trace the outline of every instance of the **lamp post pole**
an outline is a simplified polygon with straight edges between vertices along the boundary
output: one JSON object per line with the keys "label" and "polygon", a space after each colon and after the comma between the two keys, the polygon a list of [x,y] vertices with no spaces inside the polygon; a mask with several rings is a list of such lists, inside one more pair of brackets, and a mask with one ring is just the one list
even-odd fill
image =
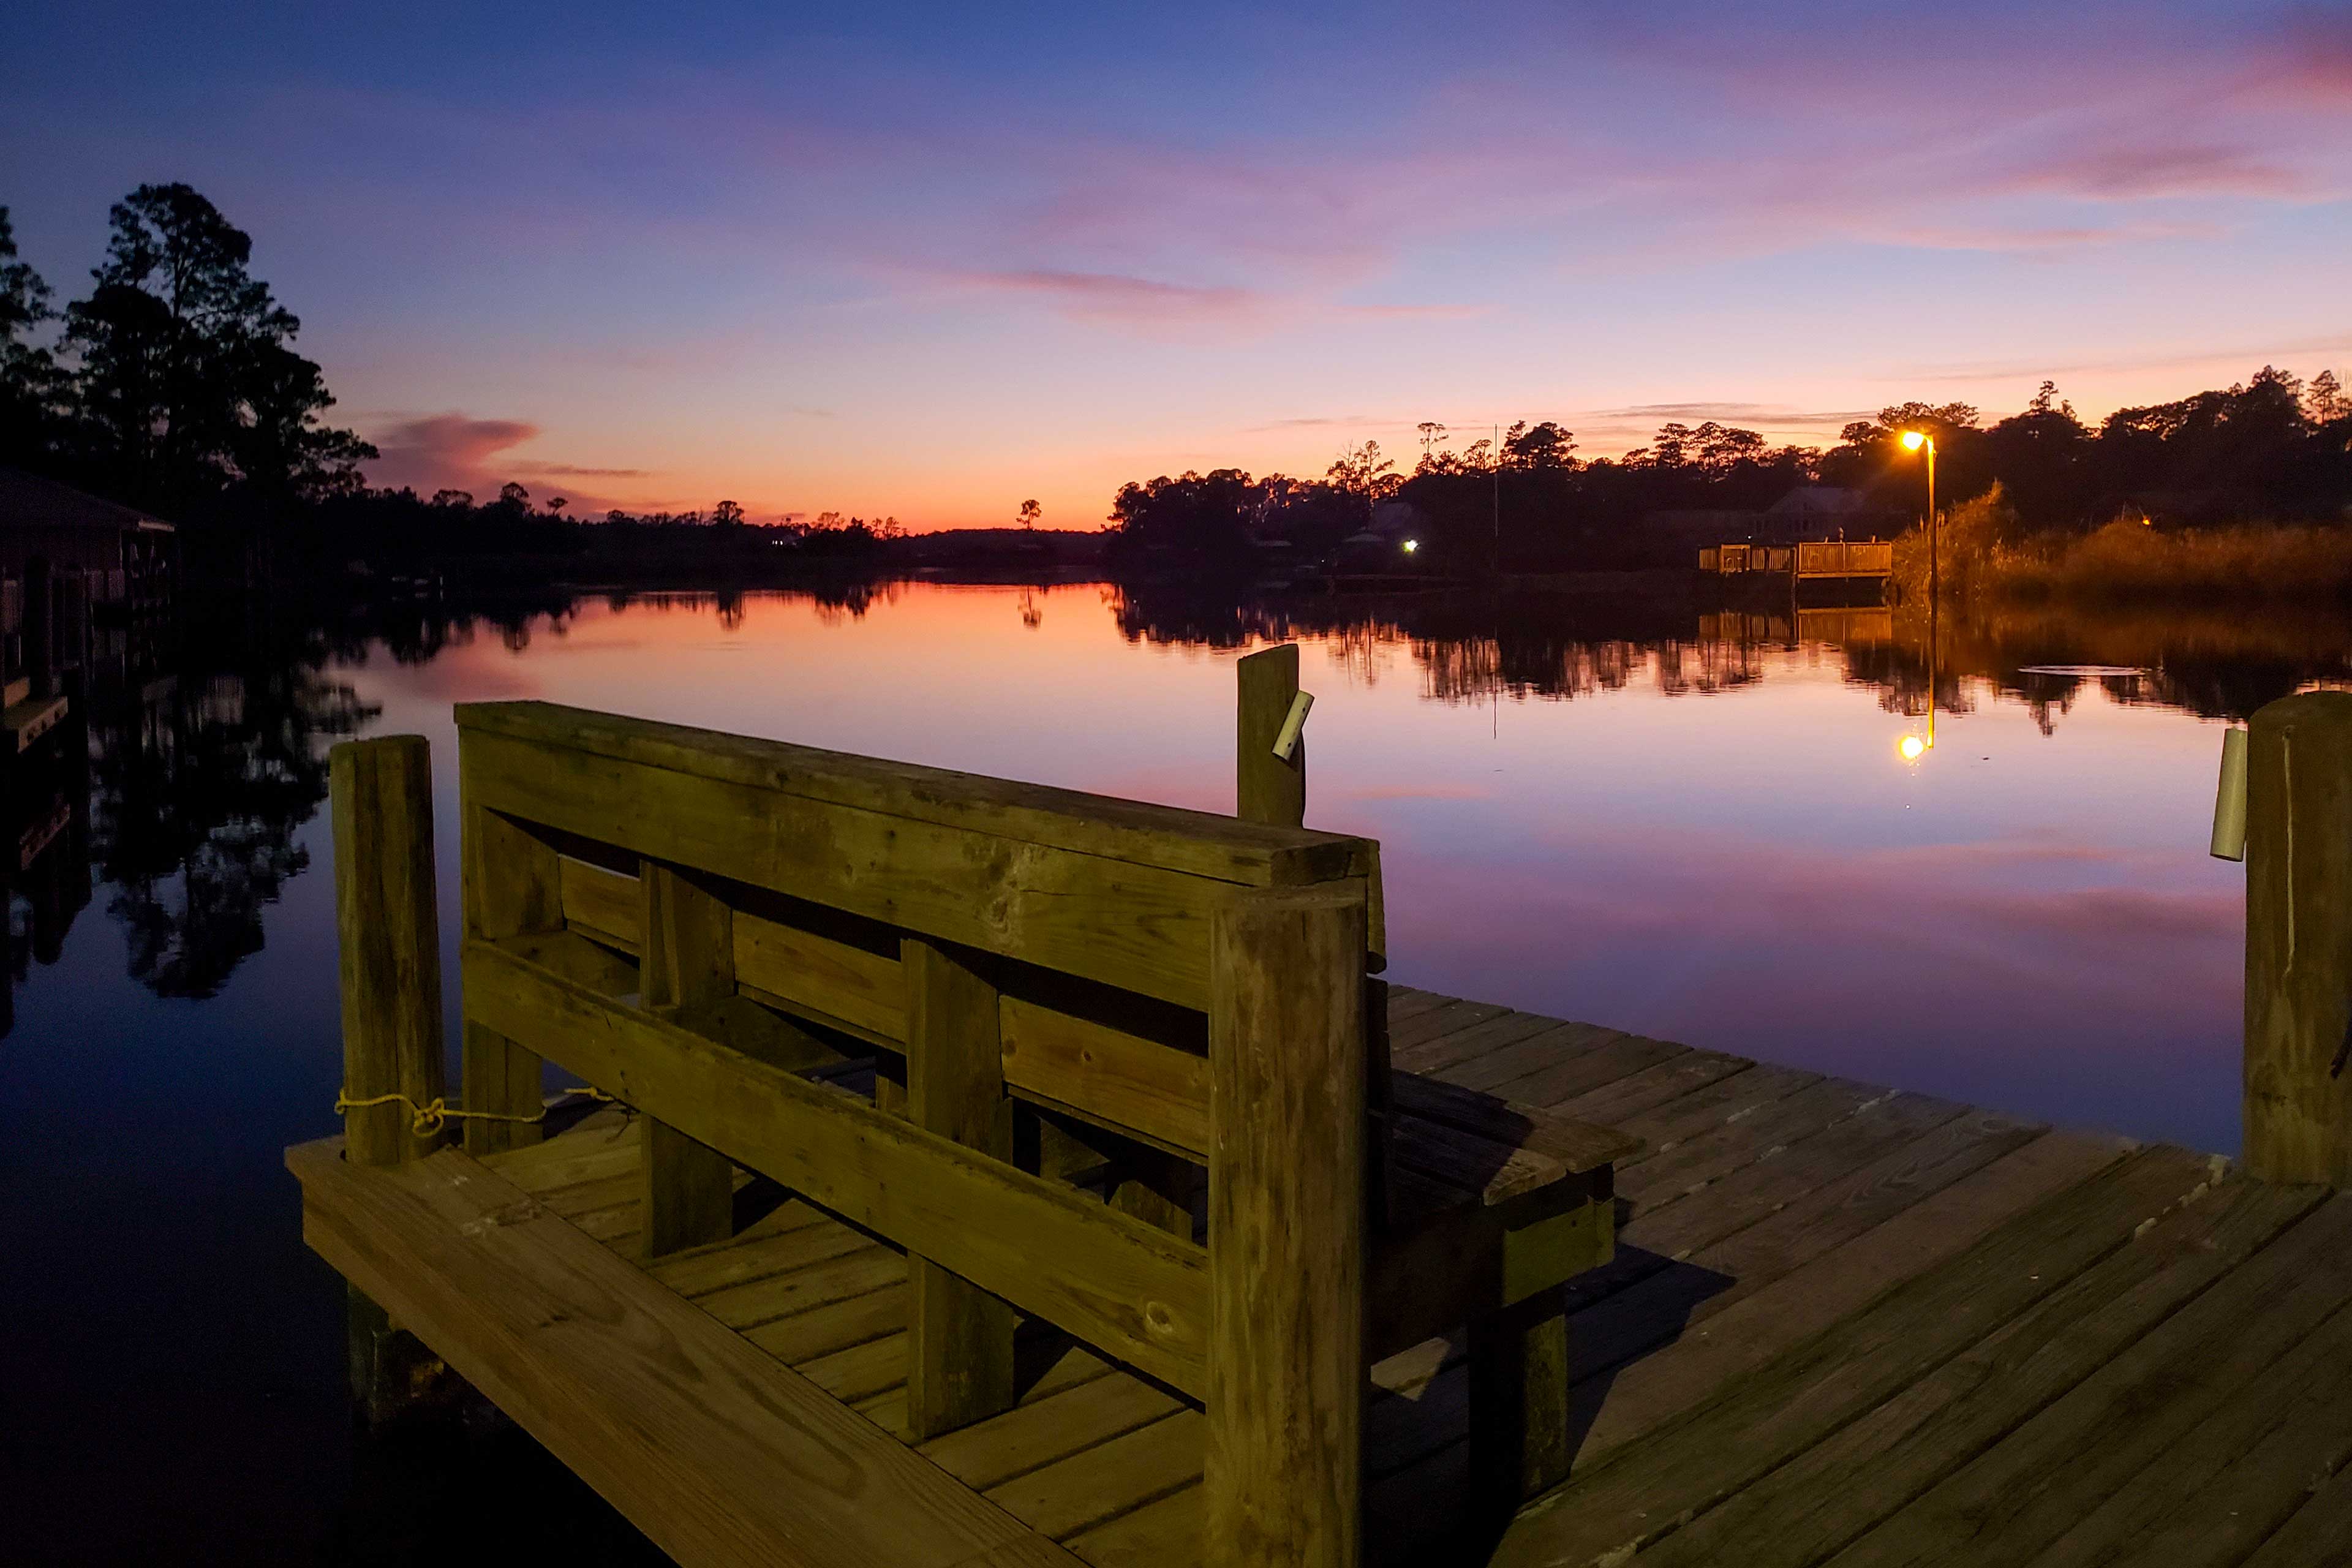
{"label": "lamp post pole", "polygon": [[1927,695],[1928,732],[1926,746],[1934,746],[1935,704],[1935,683],[1938,649],[1938,624],[1940,574],[1939,525],[1935,499],[1936,443],[1931,436],[1921,430],[1903,431],[1900,443],[1910,451],[1925,450],[1930,557],[1930,612],[1928,664],[1929,684]]}
{"label": "lamp post pole", "polygon": [[1939,521],[1936,510],[1935,489],[1936,446],[1931,437],[1924,441],[1926,452],[1927,495],[1930,534],[1930,572],[1931,610],[1937,600],[1939,583]]}

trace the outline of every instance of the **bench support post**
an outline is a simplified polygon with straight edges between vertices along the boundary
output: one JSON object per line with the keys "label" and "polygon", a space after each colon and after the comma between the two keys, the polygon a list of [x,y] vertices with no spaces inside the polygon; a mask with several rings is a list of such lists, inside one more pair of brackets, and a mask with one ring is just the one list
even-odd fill
{"label": "bench support post", "polygon": [[1194,1202],[1204,1174],[1193,1163],[1155,1150],[1139,1149],[1127,1153],[1115,1163],[1108,1200],[1112,1207],[1191,1241],[1194,1233]]}
{"label": "bench support post", "polygon": [[1564,1481],[1570,1467],[1568,1337],[1563,1290],[1554,1287],[1469,1326],[1470,1474],[1480,1502],[1496,1517],[1507,1518],[1522,1502]]}
{"label": "bench support post", "polygon": [[[985,956],[918,937],[902,940],[901,961],[908,992],[905,1113],[916,1125],[1010,1163],[1014,1157],[1014,1116],[1003,1079],[997,991]],[[929,1259],[909,1254],[909,1347],[907,1419],[909,1438],[922,1440],[1009,1410],[1016,1401],[1013,1333],[1018,1316],[1007,1303]]]}
{"label": "bench support post", "polygon": [[1209,1209],[1210,1317],[1206,1375],[1205,1531],[1210,1563],[1292,1568],[1354,1568],[1360,1560],[1365,1247],[1366,1062],[1363,1030],[1365,909],[1360,889],[1328,888],[1241,892],[1215,914],[1211,937],[1212,1148]]}
{"label": "bench support post", "polygon": [[[555,848],[511,820],[461,798],[461,900],[467,935],[490,941],[562,930],[561,860]],[[501,1116],[531,1117],[540,1112],[544,1072],[541,1058],[503,1037],[468,1021],[461,1036],[461,1085],[465,1108]],[[542,1130],[535,1121],[474,1121],[464,1123],[465,1148],[477,1157],[539,1142]],[[461,746],[461,781],[467,760]]]}
{"label": "bench support post", "polygon": [[[640,1002],[648,1010],[715,1006],[735,995],[732,910],[694,878],[648,858],[641,862]],[[664,1122],[646,1117],[643,1132],[644,1249],[648,1259],[694,1246],[725,1240],[732,1234],[733,1164],[728,1158]]]}

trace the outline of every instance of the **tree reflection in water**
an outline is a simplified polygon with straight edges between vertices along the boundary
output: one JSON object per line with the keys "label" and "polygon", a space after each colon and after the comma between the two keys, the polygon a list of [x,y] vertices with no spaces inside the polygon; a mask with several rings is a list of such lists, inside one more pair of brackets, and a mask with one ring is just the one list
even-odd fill
{"label": "tree reflection in water", "polygon": [[[1646,594],[1466,591],[1401,595],[1233,595],[1182,586],[1134,584],[1098,590],[1117,629],[1129,640],[1225,649],[1293,638],[1318,639],[1351,682],[1368,685],[1409,668],[1429,701],[1566,700],[1645,685],[1666,697],[1727,692],[1825,662],[1894,712],[1918,717],[1932,699],[1939,713],[2015,701],[2049,734],[2093,681],[2115,702],[2165,705],[2212,719],[2242,719],[2265,701],[2311,684],[2352,682],[2352,618],[2307,608],[2253,616],[2127,610],[2007,611],[1942,616],[1931,660],[1927,617],[1903,609],[1711,605],[1679,589]],[[124,930],[130,975],[160,996],[210,997],[265,941],[264,910],[310,862],[300,833],[326,799],[328,747],[369,727],[379,712],[326,669],[378,657],[420,665],[489,635],[515,652],[568,631],[582,596],[546,591],[465,606],[437,596],[318,607],[289,616],[202,620],[93,671],[81,729],[61,731],[50,760],[28,759],[13,774],[5,802],[11,979],[55,959],[96,878],[106,885],[104,910]],[[739,629],[759,606],[741,594],[612,592],[597,595],[609,608],[712,616],[722,630]],[[827,625],[898,601],[898,584],[860,583],[805,595]],[[2077,674],[2067,668],[2099,666],[2126,673]]]}
{"label": "tree reflection in water", "polygon": [[[1303,637],[1327,641],[1351,679],[1371,683],[1391,653],[1402,651],[1419,670],[1425,697],[1444,703],[1479,703],[1496,699],[1563,700],[1647,683],[1669,697],[1727,692],[1769,679],[1776,653],[1810,652],[1841,661],[1845,680],[1875,689],[1886,710],[1916,718],[1927,710],[1931,668],[1937,710],[1965,714],[1988,700],[2019,702],[2049,734],[2087,682],[2097,682],[2116,702],[2174,707],[2208,718],[2242,720],[2267,701],[2314,683],[2352,682],[2352,616],[2299,605],[2247,616],[2243,614],[2074,607],[1946,612],[1935,627],[1936,658],[1929,659],[1930,622],[1924,612],[1877,605],[1738,607],[1711,603],[1681,587],[1643,594],[1464,590],[1404,595],[1222,596],[1181,585],[1115,586],[1105,596],[1117,626],[1129,640],[1225,648]],[[2062,672],[2064,667],[2114,666],[2131,673],[2097,675]]]}

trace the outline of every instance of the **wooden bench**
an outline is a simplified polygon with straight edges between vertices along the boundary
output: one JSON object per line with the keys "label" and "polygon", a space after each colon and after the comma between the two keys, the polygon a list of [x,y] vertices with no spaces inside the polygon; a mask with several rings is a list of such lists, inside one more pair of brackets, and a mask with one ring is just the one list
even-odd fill
{"label": "wooden bench", "polygon": [[[344,1162],[297,1151],[313,1244],[419,1331],[470,1339],[432,1347],[488,1390],[542,1385],[550,1372],[500,1370],[530,1336],[490,1313],[401,1304],[403,1269],[434,1269],[426,1248],[365,1258],[357,1207],[447,1206],[496,1181],[454,1167],[535,1140],[544,1058],[640,1112],[645,1260],[728,1238],[740,1165],[908,1255],[907,1436],[918,1441],[1000,1415],[1018,1398],[1016,1333],[1047,1323],[1204,1410],[1206,1560],[1351,1565],[1359,1561],[1363,1384],[1370,1363],[1464,1324],[1471,1326],[1473,1475],[1508,1503],[1559,1480],[1568,1458],[1562,1284],[1611,1255],[1611,1163],[1633,1146],[1618,1135],[1388,1068],[1375,965],[1378,861],[1369,842],[532,703],[460,707],[464,1109],[514,1120],[467,1120],[464,1154],[435,1154],[395,1102],[352,1110]],[[386,815],[429,822],[421,742],[399,737],[338,747],[334,766],[349,1095],[438,1094],[437,965],[430,961],[430,853],[385,827]],[[509,1410],[663,1542],[659,1498]],[[800,1543],[778,1561],[875,1562],[872,1546]],[[967,1533],[974,1560],[1024,1539],[982,1514]],[[423,1188],[356,1195],[371,1162]],[[543,1217],[492,1205],[461,1223],[480,1230]],[[771,1394],[758,1404],[792,1434],[805,1426]]]}

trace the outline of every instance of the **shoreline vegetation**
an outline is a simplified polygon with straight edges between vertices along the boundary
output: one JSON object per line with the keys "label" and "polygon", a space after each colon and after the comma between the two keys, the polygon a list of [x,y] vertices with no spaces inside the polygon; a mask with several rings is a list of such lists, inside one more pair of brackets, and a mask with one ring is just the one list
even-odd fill
{"label": "shoreline vegetation", "polygon": [[[1937,541],[1939,590],[1948,600],[2120,605],[2140,602],[2220,603],[2253,597],[2352,603],[2352,526],[2248,521],[2201,527],[2159,528],[2152,517],[2121,517],[2084,532],[2024,532],[2000,484],[1945,513]],[[1894,591],[1908,603],[1924,603],[1929,592],[1929,535],[1916,527],[1896,539]]]}
{"label": "shoreline vegetation", "polygon": [[249,269],[251,240],[186,184],[142,185],[110,210],[108,243],[88,294],[58,309],[53,289],[17,257],[7,208],[0,205],[0,460],[173,521],[196,579],[300,578],[414,593],[420,583],[507,590],[572,584],[757,586],[957,572],[992,580],[1181,581],[1224,591],[1339,581],[1515,584],[1694,573],[1700,544],[1834,537],[1896,539],[1895,594],[1914,601],[1927,590],[1922,465],[1903,447],[1906,432],[1933,437],[1938,461],[1940,590],[1949,600],[2221,602],[2267,597],[2352,601],[2352,402],[2331,370],[2304,379],[2270,366],[2234,384],[2084,422],[2047,381],[2021,413],[1990,423],[1968,404],[1900,403],[1846,426],[1829,448],[1770,445],[1759,433],[1718,423],[1669,423],[1633,452],[1588,458],[1557,421],[1523,422],[1459,447],[1443,424],[1423,423],[1409,473],[1370,440],[1349,447],[1314,479],[1218,468],[1124,484],[1095,531],[1045,529],[1036,501],[1020,502],[1009,528],[913,532],[894,518],[792,513],[761,521],[727,498],[704,510],[577,516],[569,499],[508,482],[493,497],[369,486],[374,446],[324,419],[335,404],[320,367],[292,347],[301,323]]}

